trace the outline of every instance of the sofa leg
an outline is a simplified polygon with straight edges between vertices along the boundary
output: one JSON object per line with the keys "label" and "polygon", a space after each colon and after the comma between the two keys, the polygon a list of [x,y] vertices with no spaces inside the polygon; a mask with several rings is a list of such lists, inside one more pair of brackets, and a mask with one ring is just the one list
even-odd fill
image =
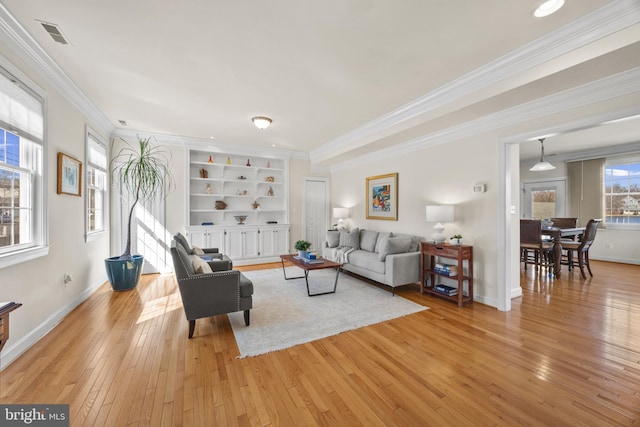
{"label": "sofa leg", "polygon": [[392,287],[392,296],[395,296],[395,287]]}
{"label": "sofa leg", "polygon": [[250,325],[250,310],[244,310],[244,315],[245,325],[248,326]]}
{"label": "sofa leg", "polygon": [[190,320],[189,323],[189,334],[188,338],[191,339],[193,335],[195,329],[195,325],[196,321],[194,320]]}

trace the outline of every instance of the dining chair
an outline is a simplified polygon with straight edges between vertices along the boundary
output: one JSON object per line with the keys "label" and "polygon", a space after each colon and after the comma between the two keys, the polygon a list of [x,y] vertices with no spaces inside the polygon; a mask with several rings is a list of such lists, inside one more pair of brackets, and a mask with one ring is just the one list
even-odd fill
{"label": "dining chair", "polygon": [[[544,241],[542,237],[542,225],[540,220],[532,220],[520,219],[520,238],[521,260],[524,263],[525,271],[528,264],[534,264],[539,271],[542,267],[548,268],[550,272],[552,271],[554,258],[552,253],[553,249],[553,242]],[[529,254],[530,251],[534,251],[531,257]]]}
{"label": "dining chair", "polygon": [[586,280],[586,275],[583,268],[586,266],[591,277],[593,277],[589,261],[589,249],[595,238],[598,227],[602,219],[591,219],[587,224],[581,240],[576,242],[566,241],[562,241],[562,249],[566,251],[567,261],[568,259],[569,270],[573,269],[575,253],[577,253],[578,263],[582,277]]}
{"label": "dining chair", "polygon": [[[553,223],[553,227],[562,228],[574,228],[578,227],[578,217],[559,217],[557,218],[549,218]],[[571,236],[563,239],[569,241],[575,241],[575,236]]]}

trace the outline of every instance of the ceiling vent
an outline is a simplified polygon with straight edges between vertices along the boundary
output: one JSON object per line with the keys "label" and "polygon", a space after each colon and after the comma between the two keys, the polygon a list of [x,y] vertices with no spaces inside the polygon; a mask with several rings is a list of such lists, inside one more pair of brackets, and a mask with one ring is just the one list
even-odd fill
{"label": "ceiling vent", "polygon": [[52,38],[56,42],[67,45],[69,43],[65,37],[62,33],[58,25],[41,21],[38,21]]}

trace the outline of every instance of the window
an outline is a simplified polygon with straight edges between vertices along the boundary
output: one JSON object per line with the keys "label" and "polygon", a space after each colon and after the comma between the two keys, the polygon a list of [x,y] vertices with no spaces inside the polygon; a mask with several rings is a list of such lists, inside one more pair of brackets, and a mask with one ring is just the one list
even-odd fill
{"label": "window", "polygon": [[0,66],[0,267],[9,265],[47,254],[46,232],[44,163],[44,103],[43,98],[31,89],[26,84],[4,68]]}
{"label": "window", "polygon": [[88,241],[100,233],[107,231],[106,223],[107,213],[107,150],[106,146],[93,131],[87,128],[86,137],[86,189],[85,194],[86,202],[86,240]]}
{"label": "window", "polygon": [[636,225],[640,227],[640,161],[636,162],[627,162],[628,163],[614,164],[607,164],[605,167],[605,207],[606,221],[607,225]]}

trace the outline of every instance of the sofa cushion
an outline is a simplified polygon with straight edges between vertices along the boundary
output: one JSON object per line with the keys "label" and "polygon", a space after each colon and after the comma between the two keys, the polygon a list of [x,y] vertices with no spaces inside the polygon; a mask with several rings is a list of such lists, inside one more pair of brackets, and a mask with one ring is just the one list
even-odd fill
{"label": "sofa cushion", "polygon": [[372,252],[368,252],[363,250],[357,250],[350,253],[349,256],[349,264],[375,273],[384,274],[385,272],[385,263],[380,261],[378,258],[378,254]]}
{"label": "sofa cushion", "polygon": [[338,247],[338,246],[340,242],[340,231],[338,230],[328,230],[327,233],[327,247],[332,248]]}
{"label": "sofa cushion", "polygon": [[359,249],[359,228],[355,228],[350,231],[344,230],[340,230],[340,235],[339,246],[342,247],[347,246],[355,249]]}
{"label": "sofa cushion", "polygon": [[360,235],[360,249],[365,250],[369,252],[374,252],[375,247],[378,236],[378,232],[370,230],[361,230]]}
{"label": "sofa cushion", "polygon": [[243,297],[250,297],[253,293],[254,290],[252,281],[245,276],[241,273],[240,274],[240,296]]}
{"label": "sofa cushion", "polygon": [[194,246],[192,246],[191,253],[194,255],[203,255],[205,254],[204,250],[198,247]]}
{"label": "sofa cushion", "polygon": [[391,237],[383,241],[380,246],[380,251],[378,255],[380,261],[385,261],[387,256],[388,255],[408,252],[412,242],[410,238]]}
{"label": "sofa cushion", "polygon": [[422,239],[418,236],[407,234],[394,234],[393,237],[407,238],[411,239],[411,244],[409,249],[408,252],[414,252],[419,250],[420,246],[420,242]]}
{"label": "sofa cushion", "polygon": [[374,250],[374,252],[379,253],[380,251],[380,246],[382,241],[388,238],[393,236],[393,233],[389,232],[380,232],[378,235],[376,243]]}
{"label": "sofa cushion", "polygon": [[192,263],[195,274],[204,274],[211,273],[213,272],[211,268],[207,262],[198,256],[192,256]]}

